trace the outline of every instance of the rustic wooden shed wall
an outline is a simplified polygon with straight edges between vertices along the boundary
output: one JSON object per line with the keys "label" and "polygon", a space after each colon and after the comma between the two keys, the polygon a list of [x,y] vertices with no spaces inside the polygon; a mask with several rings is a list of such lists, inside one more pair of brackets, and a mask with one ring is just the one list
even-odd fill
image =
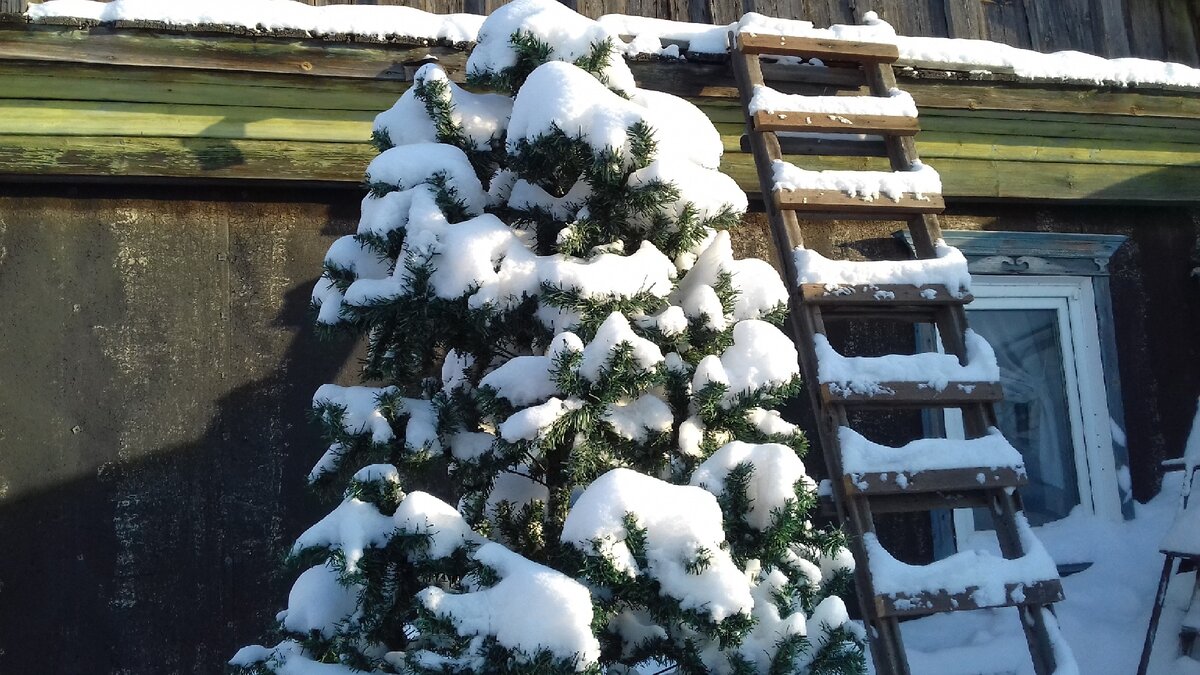
{"label": "rustic wooden shed wall", "polygon": [[[589,17],[616,13],[704,23],[730,23],[747,11],[754,11],[773,16],[808,20],[819,26],[853,22],[855,9],[876,11],[904,35],[985,39],[1040,51],[1078,50],[1110,57],[1133,56],[1200,65],[1200,5],[1192,0],[561,0]],[[301,0],[311,5],[357,4],[374,5],[404,5],[438,13],[463,12],[486,14],[508,0]],[[0,12],[24,12],[29,0],[0,0]]]}
{"label": "rustic wooden shed wall", "polygon": [[[405,86],[380,66],[403,60],[401,47],[208,36],[204,38],[105,28],[85,30],[59,26],[0,42],[0,342],[0,531],[15,548],[0,559],[0,672],[218,673],[236,646],[258,639],[284,600],[291,577],[277,564],[293,539],[320,511],[303,487],[302,476],[323,448],[301,413],[318,383],[355,381],[351,346],[317,344],[303,312],[324,251],[334,237],[354,230],[361,193],[355,184],[372,152],[362,141],[370,118]],[[1113,262],[1113,283],[1136,497],[1145,498],[1157,489],[1156,461],[1179,450],[1200,374],[1199,329],[1200,297],[1188,276],[1200,223],[1195,193],[1200,156],[1196,95],[979,82],[911,81],[928,127],[920,143],[954,188],[947,228],[1126,234],[1131,239]],[[638,75],[659,88],[705,85],[706,108],[728,139],[731,173],[748,182],[747,166],[736,153],[738,116],[721,98],[722,66],[639,64]],[[808,240],[825,253],[899,254],[894,224],[815,223]],[[736,240],[741,254],[772,256],[753,216]],[[253,42],[256,58],[224,61],[220,43]],[[643,13],[674,11],[675,4],[645,3]],[[851,334],[848,338],[869,349],[878,336]],[[593,11],[637,11],[631,1]],[[917,545],[905,552],[916,560],[931,552]]]}

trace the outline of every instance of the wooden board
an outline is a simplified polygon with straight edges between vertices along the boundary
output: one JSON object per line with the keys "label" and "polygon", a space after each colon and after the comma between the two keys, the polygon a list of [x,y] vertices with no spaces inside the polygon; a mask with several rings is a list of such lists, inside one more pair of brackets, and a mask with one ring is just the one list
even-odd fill
{"label": "wooden board", "polygon": [[978,604],[971,596],[976,587],[969,588],[965,593],[950,594],[946,592],[915,594],[898,594],[894,596],[875,596],[875,603],[878,613],[882,616],[913,617],[946,612],[1021,605],[1044,605],[1058,602],[1064,599],[1060,581],[1055,579],[1041,581],[1031,584],[1010,583],[1005,585],[1006,597],[1004,603],[993,605]]}
{"label": "wooden board", "polygon": [[935,492],[953,492],[1002,487],[1017,487],[1027,483],[1027,473],[1006,467],[993,469],[989,468],[949,469],[914,472],[880,472],[856,473],[843,476],[843,483],[847,492],[857,494],[913,494]]}
{"label": "wooden board", "polygon": [[898,48],[893,44],[862,42],[846,40],[747,33],[743,32],[737,36],[741,50],[748,54],[766,54],[807,58],[818,58],[837,62],[856,61],[866,63],[893,63],[899,58]]}
{"label": "wooden board", "polygon": [[814,212],[841,212],[848,216],[879,218],[885,218],[891,215],[907,215],[921,213],[939,213],[944,210],[944,202],[941,195],[930,195],[923,197],[905,193],[897,201],[884,196],[870,200],[833,190],[775,190],[775,199],[779,208],[786,210]]}
{"label": "wooden board", "polygon": [[827,403],[839,403],[856,407],[895,408],[924,407],[954,407],[965,404],[998,402],[1004,398],[1001,384],[984,382],[952,383],[940,390],[921,384],[909,382],[879,382],[880,394],[862,394],[834,389],[830,384],[822,383],[820,389],[821,399]]}
{"label": "wooden board", "polygon": [[855,134],[868,133],[901,136],[913,136],[919,131],[918,118],[880,115],[816,113],[799,111],[760,111],[754,114],[755,128],[764,131],[789,132],[817,132]]}
{"label": "wooden board", "polygon": [[824,284],[809,283],[799,285],[800,300],[807,304],[822,305],[822,311],[827,312],[833,309],[845,308],[852,311],[859,309],[863,306],[890,308],[929,307],[936,310],[948,305],[966,305],[974,299],[969,293],[953,294],[942,284],[919,287],[911,285],[887,284],[864,286],[840,285],[833,289]]}

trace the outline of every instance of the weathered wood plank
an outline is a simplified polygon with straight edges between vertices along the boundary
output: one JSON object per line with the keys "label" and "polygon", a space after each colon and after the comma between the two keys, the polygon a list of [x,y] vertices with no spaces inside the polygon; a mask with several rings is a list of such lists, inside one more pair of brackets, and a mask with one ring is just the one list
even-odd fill
{"label": "weathered wood plank", "polygon": [[1108,58],[1125,57],[1130,55],[1130,41],[1125,22],[1125,3],[1121,0],[1091,0],[1091,14],[1094,44],[1101,49]]}
{"label": "weathered wood plank", "polygon": [[1043,112],[1066,112],[1115,114],[1195,118],[1200,117],[1200,96],[1188,94],[1151,93],[1076,87],[1053,87],[1023,84],[1013,84],[1001,87],[991,83],[957,82],[953,84],[916,80],[904,82],[903,87],[912,94],[919,107],[1038,111]]}
{"label": "weathered wood plank", "polygon": [[854,60],[862,62],[891,63],[896,61],[900,55],[895,45],[887,43],[875,43],[763,34],[739,33],[738,38],[743,52],[749,54],[764,54],[827,59],[833,61],[849,61]]}
{"label": "weathered wood plank", "polygon": [[1200,9],[1194,0],[1161,0],[1163,33],[1167,60],[1185,63],[1194,63],[1200,59],[1197,43],[1198,18],[1200,20]]}
{"label": "weathered wood plank", "polygon": [[918,118],[878,115],[813,113],[801,111],[760,111],[754,115],[754,128],[765,131],[823,132],[856,134],[861,133],[874,133],[913,136],[919,131]]}
{"label": "weathered wood plank", "polygon": [[1014,583],[1005,584],[1005,602],[998,604],[980,604],[974,598],[975,587],[969,587],[965,593],[952,594],[942,591],[935,593],[901,594],[882,596],[877,596],[875,600],[877,611],[883,616],[922,616],[931,614],[994,607],[1012,606],[1025,604],[1034,605],[1046,605],[1058,602],[1064,598],[1059,580],[1053,579],[1028,584]]}
{"label": "weathered wood plank", "polygon": [[263,37],[249,39],[230,36],[172,36],[168,38],[131,31],[104,31],[33,25],[16,29],[11,26],[0,27],[0,59],[32,59],[81,63],[256,72],[404,81],[407,75],[403,64],[434,55],[449,73],[459,75],[465,66],[466,54],[463,50],[441,45],[380,45]]}
{"label": "weathered wood plank", "polygon": [[139,137],[180,137],[357,143],[369,138],[373,113],[362,111],[334,111],[222,106],[57,101],[50,105],[43,101],[0,99],[0,135],[118,136]]}
{"label": "weathered wood plank", "polygon": [[894,215],[905,215],[921,213],[940,213],[944,208],[944,202],[940,194],[921,197],[905,193],[895,200],[884,196],[871,200],[834,190],[801,189],[799,190],[775,190],[775,200],[780,209],[805,212],[831,213],[836,212],[851,217],[860,216],[874,218],[884,218]]}
{"label": "weathered wood plank", "polygon": [[0,136],[0,178],[26,178],[37,176],[94,176],[120,180],[135,178],[161,178],[267,180],[350,183],[361,182],[364,168],[377,152],[367,144],[303,143],[214,139],[13,136]]}
{"label": "weathered wood plank", "polygon": [[983,39],[989,39],[989,32],[986,27],[982,3],[975,0],[943,0],[947,27],[946,36],[954,38]]}
{"label": "weathered wood plank", "polygon": [[40,61],[0,60],[0,98],[93,101],[110,101],[210,105],[252,105],[269,107],[329,110],[381,111],[389,107],[407,88],[407,84],[391,80],[370,80],[301,75],[241,74],[218,71],[98,65]]}

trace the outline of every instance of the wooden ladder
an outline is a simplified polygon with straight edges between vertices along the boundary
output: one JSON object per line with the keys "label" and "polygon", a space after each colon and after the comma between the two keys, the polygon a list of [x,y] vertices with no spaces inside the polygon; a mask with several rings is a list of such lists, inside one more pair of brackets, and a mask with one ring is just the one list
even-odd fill
{"label": "wooden ladder", "polygon": [[[918,382],[882,382],[870,392],[858,392],[819,379],[818,341],[824,341],[826,319],[897,319],[936,326],[946,352],[967,364],[968,344],[965,308],[972,297],[946,286],[879,285],[831,287],[823,283],[801,283],[793,251],[804,246],[797,211],[823,218],[907,220],[918,259],[935,259],[941,234],[937,213],[943,209],[940,195],[906,194],[870,201],[834,190],[775,190],[774,164],[783,159],[779,132],[821,132],[820,137],[784,137],[803,154],[871,154],[854,149],[872,145],[889,158],[893,172],[911,171],[919,167],[913,136],[918,132],[917,118],[871,114],[832,114],[810,110],[750,111],[755,88],[764,85],[762,55],[811,59],[852,66],[857,69],[769,64],[773,79],[827,84],[840,78],[836,73],[853,73],[873,97],[889,96],[897,85],[891,65],[899,57],[895,45],[742,32],[731,34],[731,58],[746,118],[746,129],[772,234],[790,291],[790,320],[819,428],[819,436],[832,482],[834,501],[856,563],[855,579],[876,671],[881,674],[910,674],[900,632],[901,618],[989,607],[1014,606],[1018,609],[1036,674],[1049,675],[1071,657],[1058,632],[1051,604],[1063,598],[1056,569],[1042,578],[1004,581],[1003,594],[975,592],[996,578],[958,589],[926,588],[910,592],[876,592],[894,585],[882,575],[897,566],[875,538],[874,514],[927,511],[937,508],[988,507],[992,512],[1004,564],[1017,563],[1033,550],[1045,555],[1024,518],[1016,487],[1026,481],[1023,465],[984,468],[981,463],[922,471],[846,471],[842,434],[851,429],[850,411],[867,408],[960,408],[968,440],[997,434],[994,404],[1003,397],[997,382],[954,383],[940,390]],[[844,142],[832,141],[823,134],[865,134],[884,137],[882,142],[849,137]],[[931,565],[931,572],[954,564],[951,558]],[[938,440],[934,443],[963,444],[973,441]]]}

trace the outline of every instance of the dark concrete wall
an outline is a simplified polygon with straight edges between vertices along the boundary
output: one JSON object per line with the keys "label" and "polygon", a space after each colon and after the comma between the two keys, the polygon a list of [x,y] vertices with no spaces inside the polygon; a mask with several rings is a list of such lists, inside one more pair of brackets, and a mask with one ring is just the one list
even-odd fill
{"label": "dark concrete wall", "polygon": [[[334,191],[42,186],[0,186],[0,530],[8,547],[0,560],[0,673],[218,673],[237,646],[260,639],[285,601],[291,578],[278,564],[294,537],[323,512],[302,484],[304,474],[323,449],[305,417],[311,394],[321,382],[355,382],[352,345],[319,344],[308,327],[307,300],[324,252],[334,237],[354,230],[360,195],[356,190]],[[1195,209],[956,205],[946,219],[946,228],[1107,232],[1132,237],[1112,265],[1125,405],[1136,495],[1143,500],[1158,488],[1157,460],[1179,453],[1200,384],[1200,286],[1188,277],[1200,221]],[[892,234],[900,224],[832,223],[810,225],[808,244],[830,255],[902,256]],[[928,542],[910,534],[928,529],[922,516],[894,519],[889,527],[899,555],[917,562],[930,556]],[[735,240],[740,255],[774,258],[761,216],[751,216]],[[839,338],[868,353],[904,340],[904,335],[848,328]],[[880,432],[900,439],[920,432],[919,418],[896,416],[875,421]],[[820,472],[816,446],[809,462]]]}

